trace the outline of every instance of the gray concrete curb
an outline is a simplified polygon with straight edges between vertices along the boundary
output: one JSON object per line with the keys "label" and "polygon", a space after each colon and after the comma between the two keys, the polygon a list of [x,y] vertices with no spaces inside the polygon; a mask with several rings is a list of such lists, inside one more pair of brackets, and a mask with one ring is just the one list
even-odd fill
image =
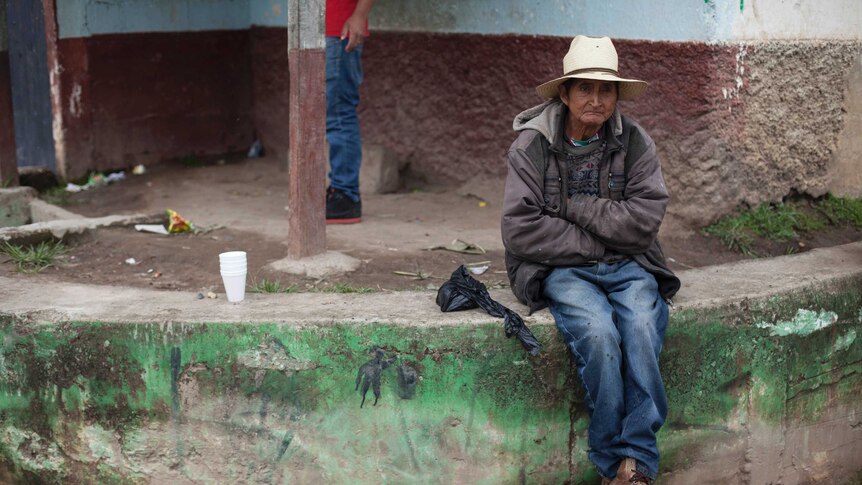
{"label": "gray concrete curb", "polygon": [[[318,324],[351,323],[363,324],[378,323],[424,327],[484,323],[497,320],[478,310],[450,313],[441,313],[434,301],[436,294],[431,291],[384,292],[369,294],[334,294],[312,293],[286,294],[248,294],[246,300],[238,304],[228,303],[223,294],[217,299],[196,300],[194,292],[174,292],[91,285],[40,282],[23,276],[19,278],[0,277],[0,313],[11,314],[28,321],[59,322],[72,320],[172,324],[209,322]],[[819,249],[800,254],[689,270],[679,273],[684,287],[676,297],[674,311],[692,308],[716,307],[814,288],[823,289],[837,288],[848,280],[862,277],[862,241],[836,247]],[[528,324],[554,324],[550,314],[543,310],[527,318],[525,306],[518,304],[508,289],[491,291],[493,298],[523,315]],[[220,282],[218,274],[213,274],[213,284]]]}

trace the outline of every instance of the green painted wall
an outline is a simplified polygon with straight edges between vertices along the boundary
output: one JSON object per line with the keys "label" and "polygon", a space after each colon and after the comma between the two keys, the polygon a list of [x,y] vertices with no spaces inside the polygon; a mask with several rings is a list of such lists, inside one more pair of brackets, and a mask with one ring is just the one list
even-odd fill
{"label": "green painted wall", "polygon": [[[563,483],[591,483],[597,479],[586,458],[586,412],[574,371],[554,328],[547,326],[532,329],[546,346],[540,357],[527,357],[515,341],[506,339],[498,322],[458,327],[420,328],[386,325],[310,325],[302,326],[207,323],[188,325],[82,322],[35,324],[8,316],[0,318],[0,482],[30,480],[54,483],[124,483],[194,479],[206,483],[248,482],[265,483]],[[730,309],[673,314],[661,360],[670,404],[670,416],[660,435],[663,472],[684,469],[699,450],[740,440],[754,421],[778,430],[789,420],[815,424],[836,405],[862,407],[854,397],[862,388],[862,292],[857,281],[843,293],[812,293]],[[772,336],[762,324],[792,320],[799,307],[835,312],[835,324],[806,336]],[[381,372],[381,398],[375,407],[371,389],[362,408],[356,386],[357,370],[370,359],[374,346],[396,360]]]}

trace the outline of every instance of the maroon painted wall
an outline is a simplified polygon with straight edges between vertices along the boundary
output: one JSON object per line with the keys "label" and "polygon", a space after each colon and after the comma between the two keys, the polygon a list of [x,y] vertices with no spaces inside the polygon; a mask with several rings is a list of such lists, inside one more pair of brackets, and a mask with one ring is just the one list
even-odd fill
{"label": "maroon painted wall", "polygon": [[252,86],[252,96],[254,100],[253,118],[257,133],[269,154],[286,159],[289,148],[289,76],[287,46],[287,30],[283,28],[251,27],[250,34],[251,62],[253,75]]}
{"label": "maroon painted wall", "polygon": [[88,171],[124,167],[138,163],[147,163],[189,155],[217,154],[247,149],[253,140],[251,65],[248,31],[210,31],[204,32],[123,34],[99,35],[86,38],[60,40],[58,48],[62,68],[61,77],[62,103],[68,178],[85,175]]}
{"label": "maroon painted wall", "polygon": [[[513,140],[512,120],[520,111],[544,101],[533,91],[537,85],[561,75],[563,58],[571,39],[545,37],[376,33],[368,42],[365,59],[366,76],[361,107],[362,127],[369,140],[386,145],[421,171],[435,178],[464,181],[477,174],[505,174],[504,155]],[[725,110],[717,113],[713,104],[723,80],[714,79],[722,72],[734,74],[735,56],[728,48],[701,44],[617,41],[621,75],[650,81],[651,85],[645,97],[620,104],[622,111],[636,119],[659,141],[659,152],[679,152],[674,147],[694,134],[715,126],[718,117],[722,124],[733,125],[738,114]]]}
{"label": "maroon painted wall", "polygon": [[[364,143],[383,144],[433,182],[465,181],[476,175],[505,175],[505,152],[513,140],[512,121],[517,113],[543,101],[534,92],[535,86],[560,74],[569,38],[544,37],[374,32],[365,45],[364,58],[365,81],[361,90],[360,115]],[[729,47],[692,43],[617,41],[622,75],[648,80],[651,84],[647,95],[639,100],[621,103],[622,110],[640,122],[659,142],[659,151],[663,158],[686,161],[686,152],[710,150],[722,152],[738,135],[743,113],[741,103],[735,102],[736,109],[717,108],[715,99],[722,99],[720,88],[734,83],[735,52]],[[282,152],[287,146],[287,54],[283,46],[286,30],[274,28],[252,29],[252,62],[254,73],[255,122],[266,145]],[[677,171],[670,169],[671,179]]]}
{"label": "maroon painted wall", "polygon": [[9,56],[7,51],[0,51],[0,185],[16,173],[17,173],[17,165],[15,152],[14,129],[12,112],[11,89],[11,83],[9,61]]}
{"label": "maroon painted wall", "polygon": [[[285,158],[288,150],[289,88],[286,29],[254,27],[247,31],[107,35],[60,40],[61,84],[67,166],[72,177],[86,174],[88,170],[120,167],[195,154],[221,153],[248,148],[256,132],[270,153]],[[375,32],[366,43],[364,57],[365,81],[361,90],[360,116],[364,142],[384,145],[432,182],[461,182],[477,175],[504,175],[506,150],[514,138],[511,121],[518,112],[542,101],[534,92],[535,86],[558,75],[569,38]],[[741,132],[743,106],[736,102],[733,109],[715,106],[722,86],[734,85],[735,53],[730,47],[691,43],[617,41],[622,75],[648,80],[652,84],[644,98],[620,104],[624,112],[638,120],[656,138],[660,155],[675,165],[665,169],[670,189],[698,183],[699,167],[686,167],[687,160],[722,159]],[[724,164],[717,163],[712,177],[726,176]]]}

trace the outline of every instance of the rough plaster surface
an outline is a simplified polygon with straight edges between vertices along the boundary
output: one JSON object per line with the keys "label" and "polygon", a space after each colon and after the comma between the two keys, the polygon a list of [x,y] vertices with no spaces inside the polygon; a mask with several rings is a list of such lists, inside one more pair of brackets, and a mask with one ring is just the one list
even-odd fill
{"label": "rough plaster surface", "polygon": [[[860,50],[860,42],[801,42],[779,41],[729,44],[629,41],[617,41],[622,75],[650,81],[646,97],[621,104],[621,109],[641,123],[655,140],[672,197],[671,212],[694,224],[709,222],[743,204],[777,202],[793,192],[821,196],[828,188],[840,138],[854,140],[856,103],[846,101]],[[537,84],[559,75],[561,59],[568,47],[569,39],[540,37],[413,34],[386,32],[373,35],[366,48],[366,80],[359,112],[366,139],[386,146],[431,181],[455,180],[462,182],[478,175],[499,176],[505,173],[504,153],[514,138],[510,122],[516,113],[541,101],[532,91]],[[840,160],[846,173],[859,165],[851,156]]]}
{"label": "rough plaster surface", "polygon": [[838,146],[833,155],[833,172],[828,190],[840,195],[855,197],[862,197],[862,52],[858,52],[855,60],[852,64],[846,85],[845,105],[843,109],[844,117],[844,128],[839,137]]}
{"label": "rough plaster surface", "polygon": [[[853,134],[854,123],[848,124],[845,109],[854,107],[845,102],[853,77],[850,73],[862,52],[862,44],[846,42],[807,42],[803,43],[764,42],[749,45],[744,61],[747,70],[743,75],[746,85],[742,94],[745,112],[740,169],[737,173],[741,201],[751,204],[768,201],[777,203],[783,196],[796,192],[819,196],[827,192],[839,139],[845,136],[858,138],[860,133]],[[857,160],[841,160],[842,165],[853,164],[858,171],[862,167]],[[851,117],[858,117],[860,113],[856,112]]]}

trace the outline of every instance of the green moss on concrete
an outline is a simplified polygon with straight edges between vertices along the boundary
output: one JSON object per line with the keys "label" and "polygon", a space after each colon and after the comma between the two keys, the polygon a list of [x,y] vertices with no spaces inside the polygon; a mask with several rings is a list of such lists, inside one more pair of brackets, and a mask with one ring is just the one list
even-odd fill
{"label": "green moss on concrete", "polygon": [[[594,481],[596,476],[586,458],[586,408],[568,355],[552,325],[532,328],[546,349],[539,357],[528,357],[515,340],[506,339],[499,323],[427,328],[375,324],[345,325],[218,324],[158,325],[79,322],[61,325],[26,325],[9,318],[0,318],[0,337],[6,343],[0,353],[0,431],[10,438],[3,441],[0,460],[19,477],[32,473],[46,481],[69,476],[96,478],[103,483],[151,479],[139,461],[155,455],[174,478],[204,473],[193,465],[214,442],[224,443],[217,453],[222,480],[279,481],[279,477],[299,476],[301,481],[379,481],[382,474],[394,482],[434,480],[472,483]],[[664,470],[683,468],[695,449],[735,440],[743,433],[749,413],[768,426],[781,427],[784,419],[814,423],[831,405],[852,405],[862,386],[862,341],[848,336],[861,330],[859,286],[850,286],[845,293],[797,295],[798,300],[776,300],[720,310],[676,312],[671,319],[661,360],[670,407],[668,421],[660,436]],[[773,336],[750,323],[759,320],[777,321],[801,308],[834,311],[839,317],[834,325],[807,335]],[[375,407],[371,389],[362,408],[356,387],[357,369],[370,360],[376,347],[395,360],[381,374],[381,398]],[[45,456],[56,456],[54,465],[37,468],[25,459],[29,450],[17,436],[29,436]],[[408,365],[419,377],[412,394],[399,386],[397,370]],[[50,455],[52,443],[64,452]]]}

